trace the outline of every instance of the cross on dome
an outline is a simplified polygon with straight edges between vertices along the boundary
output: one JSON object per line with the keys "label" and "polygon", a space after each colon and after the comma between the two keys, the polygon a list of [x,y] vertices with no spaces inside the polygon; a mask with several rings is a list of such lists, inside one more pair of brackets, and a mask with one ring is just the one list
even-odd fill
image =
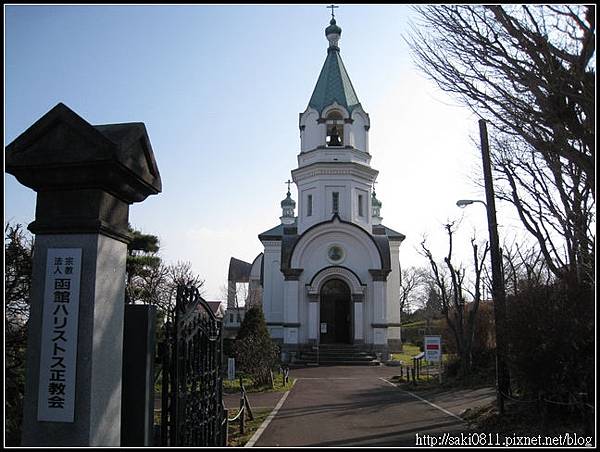
{"label": "cross on dome", "polygon": [[337,6],[333,4],[328,6],[325,8],[331,9],[332,20],[333,19],[335,18],[334,14],[334,10],[335,8],[339,8],[339,6]]}

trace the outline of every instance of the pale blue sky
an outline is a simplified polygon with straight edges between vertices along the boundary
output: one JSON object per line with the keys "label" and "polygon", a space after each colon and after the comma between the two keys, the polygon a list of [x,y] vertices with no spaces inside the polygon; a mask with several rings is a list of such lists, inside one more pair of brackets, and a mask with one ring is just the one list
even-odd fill
{"label": "pale blue sky", "polygon": [[[145,122],[163,181],[163,192],[131,207],[129,220],[135,227],[160,236],[165,261],[190,260],[196,272],[206,279],[206,298],[220,299],[230,256],[250,261],[262,250],[257,235],[279,223],[280,207],[299,149],[298,114],[305,109],[326,56],[327,42],[323,33],[331,16],[324,4],[306,5],[54,6],[5,6],[5,146],[60,101],[92,124]],[[403,266],[426,264],[415,250],[425,233],[440,256],[446,252],[442,222],[463,215],[464,243],[476,227],[480,238],[486,238],[485,212],[476,206],[460,211],[454,204],[457,199],[484,196],[471,180],[478,174],[478,151],[468,137],[477,134],[477,119],[464,108],[449,105],[451,101],[417,71],[402,37],[412,12],[407,5],[341,5],[335,16],[343,30],[340,44],[342,57],[360,101],[371,118],[370,141],[373,167],[380,171],[377,188],[385,224],[408,235],[400,251]],[[32,222],[35,210],[35,193],[5,174],[5,221]]]}

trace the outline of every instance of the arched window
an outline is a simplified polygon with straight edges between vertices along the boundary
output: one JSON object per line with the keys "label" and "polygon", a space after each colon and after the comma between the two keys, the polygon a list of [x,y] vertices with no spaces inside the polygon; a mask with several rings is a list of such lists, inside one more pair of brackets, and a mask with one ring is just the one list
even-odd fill
{"label": "arched window", "polygon": [[327,139],[326,137],[327,146],[343,146],[344,128],[344,122],[342,114],[338,111],[335,110],[330,112],[327,116],[326,120],[327,132]]}

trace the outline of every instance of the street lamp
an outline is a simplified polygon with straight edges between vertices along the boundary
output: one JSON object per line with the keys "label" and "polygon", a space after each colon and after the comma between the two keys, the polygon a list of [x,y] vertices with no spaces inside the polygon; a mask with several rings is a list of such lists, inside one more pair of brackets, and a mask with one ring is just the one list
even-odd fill
{"label": "street lamp", "polygon": [[502,259],[499,245],[493,183],[492,178],[487,129],[485,120],[480,119],[479,124],[482,155],[482,162],[484,177],[486,197],[486,202],[478,200],[458,200],[456,206],[463,208],[476,202],[484,204],[487,212],[490,243],[490,255],[492,270],[492,295],[494,307],[494,317],[496,344],[497,401],[500,415],[504,413],[504,397],[510,393],[510,380],[506,361],[507,353],[505,322],[506,311],[505,302],[505,290],[502,275]]}
{"label": "street lamp", "polygon": [[468,205],[478,202],[484,204],[486,207],[487,209],[487,205],[484,201],[478,200],[469,200],[463,199],[457,201],[456,204],[458,207],[463,208],[467,206]]}

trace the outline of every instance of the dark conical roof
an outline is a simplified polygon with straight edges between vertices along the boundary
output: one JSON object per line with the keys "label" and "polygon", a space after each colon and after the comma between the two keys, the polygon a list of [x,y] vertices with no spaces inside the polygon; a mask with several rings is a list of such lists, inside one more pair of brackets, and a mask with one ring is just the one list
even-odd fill
{"label": "dark conical roof", "polygon": [[[327,57],[321,71],[309,103],[309,107],[315,108],[320,113],[328,106],[335,102],[347,109],[349,113],[360,104],[340,55],[339,47],[336,45],[329,45]],[[336,25],[335,19],[332,19],[325,31],[326,35],[335,34],[341,34],[341,28]]]}

